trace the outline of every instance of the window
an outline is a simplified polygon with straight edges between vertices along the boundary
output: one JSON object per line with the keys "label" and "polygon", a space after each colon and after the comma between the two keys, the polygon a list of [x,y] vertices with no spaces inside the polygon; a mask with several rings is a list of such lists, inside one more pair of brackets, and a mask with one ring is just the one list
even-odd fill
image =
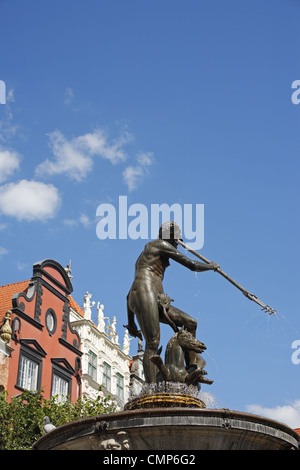
{"label": "window", "polygon": [[38,363],[32,360],[25,356],[21,356],[20,360],[17,385],[23,389],[25,389],[33,391],[37,391],[38,377],[38,367],[39,369]]}
{"label": "window", "polygon": [[47,311],[45,316],[46,320],[46,327],[50,335],[52,335],[54,334],[56,330],[57,322],[55,313],[53,309],[49,308]]}
{"label": "window", "polygon": [[75,374],[75,370],[71,367],[68,361],[64,358],[51,358],[52,366],[52,372],[51,395],[54,396],[58,396],[59,401],[63,401],[70,397],[71,400],[72,384],[72,378]]}
{"label": "window", "polygon": [[117,393],[117,397],[122,400],[124,399],[124,378],[121,374],[117,373],[116,372],[117,384],[117,388],[116,386]]}
{"label": "window", "polygon": [[103,384],[109,392],[111,389],[111,366],[108,364],[104,362],[103,365]]}
{"label": "window", "polygon": [[46,355],[46,353],[36,340],[32,339],[20,339],[20,351],[18,369],[16,388],[22,390],[27,389],[25,390],[38,391],[41,389],[41,379],[42,371],[43,359]]}
{"label": "window", "polygon": [[96,382],[97,378],[97,356],[94,352],[90,351],[89,350],[88,365],[88,373]]}
{"label": "window", "polygon": [[51,395],[54,396],[58,395],[58,397],[59,401],[63,401],[66,400],[68,394],[69,386],[69,381],[57,375],[53,374]]}

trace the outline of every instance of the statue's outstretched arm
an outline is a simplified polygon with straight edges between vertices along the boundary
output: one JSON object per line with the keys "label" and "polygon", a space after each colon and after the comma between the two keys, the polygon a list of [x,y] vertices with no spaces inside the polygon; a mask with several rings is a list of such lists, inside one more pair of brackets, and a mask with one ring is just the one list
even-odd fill
{"label": "statue's outstretched arm", "polygon": [[208,263],[208,264],[196,261],[197,260],[192,260],[183,254],[172,245],[166,241],[162,241],[161,246],[162,254],[172,259],[182,265],[186,267],[192,271],[200,272],[210,270],[215,270],[219,268],[218,264],[214,262]]}

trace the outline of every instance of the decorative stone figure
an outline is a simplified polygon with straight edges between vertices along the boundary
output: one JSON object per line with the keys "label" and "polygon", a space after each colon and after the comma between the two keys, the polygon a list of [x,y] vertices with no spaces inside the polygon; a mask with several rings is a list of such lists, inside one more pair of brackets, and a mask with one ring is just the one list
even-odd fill
{"label": "decorative stone figure", "polygon": [[119,344],[118,340],[118,336],[116,332],[116,322],[117,324],[116,316],[114,316],[113,319],[113,321],[110,327],[110,331],[111,341],[115,344]]}
{"label": "decorative stone figure", "polygon": [[93,295],[87,292],[86,293],[84,297],[84,307],[83,305],[84,311],[84,318],[88,320],[91,320],[91,313],[92,313],[91,309],[95,304],[94,300],[92,303],[90,300],[92,296]]}
{"label": "decorative stone figure", "polygon": [[98,325],[97,327],[99,331],[104,332],[105,332],[105,319],[108,319],[108,317],[104,317],[104,312],[103,314],[104,306],[104,305],[99,302],[98,302],[97,306],[98,318]]}
{"label": "decorative stone figure", "polygon": [[0,336],[5,343],[7,343],[10,341],[12,333],[12,329],[10,325],[10,321],[12,312],[9,310],[8,309],[5,315],[4,322],[2,327],[0,330]]}
{"label": "decorative stone figure", "polygon": [[73,279],[71,267],[71,259],[70,261],[66,268],[65,269],[66,272],[71,282],[72,278]]}
{"label": "decorative stone figure", "polygon": [[128,329],[125,329],[125,332],[123,342],[123,352],[127,355],[129,355],[130,347],[130,343],[131,339],[129,337],[128,333]]}
{"label": "decorative stone figure", "polygon": [[118,431],[115,436],[108,438],[106,434],[104,433],[99,435],[98,441],[97,443],[92,445],[92,450],[130,450],[131,446],[130,445],[130,440],[126,432],[124,431]]}

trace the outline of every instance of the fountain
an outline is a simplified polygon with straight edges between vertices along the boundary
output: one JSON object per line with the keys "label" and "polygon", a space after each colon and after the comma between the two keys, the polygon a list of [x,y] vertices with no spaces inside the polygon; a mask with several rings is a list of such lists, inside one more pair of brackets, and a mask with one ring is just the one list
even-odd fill
{"label": "fountain", "polygon": [[198,404],[193,402],[193,397],[186,395],[163,392],[143,395],[136,402],[133,408],[130,404],[124,411],[82,419],[61,426],[40,438],[32,447],[36,450],[92,450],[171,451],[188,453],[199,450],[299,450],[299,437],[297,433],[286,425],[267,418],[226,409],[200,408]]}
{"label": "fountain", "polygon": [[[126,328],[130,335],[145,340],[145,347],[143,363],[146,382],[140,394],[130,397],[123,411],[84,419],[66,424],[52,431],[37,441],[32,448],[43,450],[145,450],[171,450],[182,451],[205,450],[278,450],[299,449],[299,435],[286,425],[267,418],[224,408],[207,408],[205,402],[199,398],[200,383],[209,385],[214,382],[207,378],[204,368],[206,364],[201,354],[207,347],[196,338],[197,321],[171,304],[173,300],[162,292],[162,279],[170,258],[196,272],[220,269],[216,263],[192,261],[177,250],[177,246],[181,237],[181,229],[174,223],[168,223],[161,226],[158,240],[148,243],[135,264],[135,278],[127,298],[128,314],[128,324]],[[169,324],[174,333],[167,344],[164,359],[161,358],[160,337],[160,322]],[[136,315],[140,327],[139,331],[134,319]],[[168,236],[164,236],[169,229]]]}

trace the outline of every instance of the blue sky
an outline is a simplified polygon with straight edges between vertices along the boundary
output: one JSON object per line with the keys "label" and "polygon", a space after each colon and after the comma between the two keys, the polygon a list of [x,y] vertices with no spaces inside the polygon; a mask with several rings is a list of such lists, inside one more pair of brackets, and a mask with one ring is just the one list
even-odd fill
{"label": "blue sky", "polygon": [[[121,340],[126,319],[126,296],[132,281],[135,261],[146,240],[99,240],[96,234],[98,205],[108,203],[118,209],[119,196],[127,196],[129,205],[140,203],[150,210],[151,204],[204,204],[204,245],[200,252],[207,258],[218,262],[222,269],[264,302],[279,310],[277,316],[269,316],[218,274],[213,272],[195,274],[172,262],[165,275],[164,287],[176,305],[198,320],[198,339],[205,342],[208,377],[214,380],[213,386],[203,386],[203,391],[212,393],[218,406],[266,415],[300,428],[300,364],[292,363],[293,342],[300,339],[299,298],[299,191],[300,107],[292,102],[292,83],[300,78],[300,69],[298,60],[300,3],[296,0],[237,1],[168,0],[34,1],[1,0],[0,5],[1,27],[1,54],[0,79],[6,83],[6,104],[0,104],[0,279],[3,284],[31,278],[33,262],[52,257],[64,266],[72,259],[74,297],[81,306],[86,290],[105,305],[105,313],[118,319],[117,330]],[[172,330],[164,326],[162,330],[162,345],[168,341]],[[130,353],[136,352],[137,345],[133,339]]]}

